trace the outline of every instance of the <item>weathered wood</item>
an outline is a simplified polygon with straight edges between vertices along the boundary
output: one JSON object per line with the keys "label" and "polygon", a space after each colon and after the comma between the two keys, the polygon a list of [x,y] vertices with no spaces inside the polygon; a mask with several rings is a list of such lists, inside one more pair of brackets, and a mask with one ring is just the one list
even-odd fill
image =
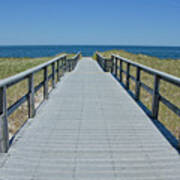
{"label": "weathered wood", "polygon": [[154,75],[154,86],[153,93],[152,108],[152,118],[157,119],[158,119],[159,107],[159,91],[160,83],[160,79],[158,75]]}
{"label": "weathered wood", "polygon": [[[0,152],[7,152],[9,147],[9,137],[8,126],[8,122],[7,118],[20,107],[23,103],[27,101],[28,103],[28,114],[29,118],[33,118],[34,117],[36,112],[35,105],[35,94],[38,90],[44,86],[43,91],[44,99],[48,99],[48,85],[49,79],[52,79],[52,84],[54,89],[55,88],[56,82],[56,71],[57,73],[57,80],[61,79],[60,78],[60,61],[64,61],[64,65],[61,68],[62,70],[64,67],[66,72],[67,70],[65,66],[66,66],[66,56],[65,55],[52,59],[52,60],[45,63],[36,67],[26,71],[18,74],[9,78],[3,79],[5,80],[0,80]],[[6,89],[11,86],[25,79],[28,79],[28,93],[23,96],[19,99],[13,104],[11,106],[7,108],[6,95]],[[34,74],[44,69],[44,81],[39,83],[35,88],[34,81]],[[52,66],[52,73],[48,78],[48,66]],[[76,63],[80,56],[80,52],[74,58],[73,56],[72,61],[75,61]],[[55,67],[56,61],[57,63],[57,70]]]}
{"label": "weathered wood", "polygon": [[68,59],[64,58],[64,63],[65,67],[64,72],[68,71],[68,69],[67,64],[68,66],[67,60]]}
{"label": "weathered wood", "polygon": [[126,77],[126,87],[129,91],[129,83],[130,75],[129,77],[130,71],[130,65],[131,64],[127,63],[126,74],[127,72]]}
{"label": "weathered wood", "polygon": [[129,63],[133,66],[135,67],[139,67],[144,71],[150,74],[154,75],[158,75],[160,78],[177,86],[180,87],[180,78],[178,77],[176,77],[167,73],[159,71],[155,69],[153,69],[144,65],[134,62],[130,60],[117,55],[112,54],[114,55],[113,56],[117,58],[122,60],[124,62]]}
{"label": "weathered wood", "polygon": [[35,115],[35,96],[34,81],[34,74],[32,73],[28,78],[29,93],[28,94],[28,112],[29,118],[33,118]]}
{"label": "weathered wood", "polygon": [[120,60],[120,82],[122,82],[123,78],[122,72],[123,74],[123,62],[124,61]]}
{"label": "weathered wood", "polygon": [[7,112],[7,108],[6,91],[6,86],[0,88],[0,153],[6,153],[8,151],[9,145],[9,138],[8,125]]}
{"label": "weathered wood", "polygon": [[10,85],[15,84],[20,81],[23,80],[31,74],[34,73],[38,72],[47,66],[51,65],[53,63],[58,62],[56,61],[61,59],[66,58],[66,55],[62,55],[60,56],[55,58],[49,61],[38,66],[25,71],[14,76],[4,79],[5,80],[0,80],[0,87],[6,86],[7,88]]}
{"label": "weathered wood", "polygon": [[55,73],[56,75],[55,70],[55,63],[52,63],[52,88],[55,88],[56,86],[56,84]]}
{"label": "weathered wood", "polygon": [[[113,58],[113,69],[112,67],[113,71],[112,73],[115,77],[116,67],[116,58]],[[113,57],[113,56],[112,55],[112,57]]]}
{"label": "weathered wood", "polygon": [[20,106],[28,100],[28,94],[25,95],[18,100],[12,105],[9,107],[8,106],[7,112],[7,116],[9,116],[15,112]]}
{"label": "weathered wood", "polygon": [[179,131],[178,134],[179,132],[178,141],[178,149],[180,149],[180,129],[179,127]]}
{"label": "weathered wood", "polygon": [[48,67],[45,67],[44,70],[44,94],[43,92],[44,96],[44,99],[48,99],[49,94],[48,91]]}
{"label": "weathered wood", "polygon": [[70,73],[73,69],[73,60],[70,60],[69,64],[70,62]]}
{"label": "weathered wood", "polygon": [[155,94],[154,93],[154,90],[142,82],[140,82],[141,87],[151,95]]}
{"label": "weathered wood", "polygon": [[140,79],[141,75],[140,77],[141,72],[139,67],[137,67],[136,70],[136,84],[135,95],[135,99],[138,101],[140,97],[140,90],[141,84],[140,83]]}
{"label": "weathered wood", "polygon": [[104,60],[104,71],[107,72],[108,72],[107,61],[108,60]]}
{"label": "weathered wood", "polygon": [[77,63],[77,60],[73,61],[72,62],[72,69],[73,71]]}
{"label": "weathered wood", "polygon": [[[69,75],[67,79],[60,84],[54,95],[35,119],[25,127],[25,133],[20,133],[17,138],[18,142],[12,144],[12,150],[8,156],[6,156],[6,160],[3,166],[0,165],[0,179],[5,180],[25,180],[27,179],[52,180],[56,179],[61,180],[68,180],[72,179],[83,180],[115,180],[172,180],[176,180],[180,179],[180,159],[179,155],[170,144],[157,129],[153,123],[140,109],[123,89],[110,74],[103,74],[96,62],[85,57],[79,64],[77,69],[73,74]],[[74,163],[74,157],[77,157],[77,163]],[[77,169],[77,174],[73,169]],[[0,155],[0,164],[2,163]],[[75,173],[76,178],[73,178]]]}
{"label": "weathered wood", "polygon": [[[141,87],[151,95],[152,95],[152,105],[151,109],[145,109],[146,113],[154,119],[158,119],[159,107],[160,101],[170,110],[180,117],[180,108],[176,106],[173,102],[171,102],[161,95],[160,95],[159,91],[160,85],[160,80],[164,80],[164,81],[172,84],[173,85],[177,85],[175,86],[180,87],[180,78],[174,76],[154,69],[148,67],[134,62],[130,60],[117,55],[112,54],[111,59],[115,58],[114,59],[114,61],[112,60],[113,64],[113,68],[112,73],[118,80],[118,81],[122,82],[128,91],[129,90],[130,82],[129,80],[130,78],[135,81],[136,85],[135,90],[135,96],[132,97],[137,101],[141,100],[140,99],[140,93]],[[153,89],[142,82],[141,81],[141,71],[142,71],[154,76],[154,87]],[[101,54],[97,53],[98,61],[98,62],[101,66],[106,58],[107,59],[108,58],[102,56]],[[137,69],[136,72],[136,77],[134,77],[129,73],[131,65]],[[123,70],[123,64],[126,63],[127,65],[127,71]],[[126,81],[124,84],[123,81],[123,74],[127,75],[126,76]],[[133,94],[133,92],[130,93]]]}
{"label": "weathered wood", "polygon": [[113,75],[114,71],[114,56],[111,56],[111,72]]}
{"label": "weathered wood", "polygon": [[59,83],[60,79],[60,60],[58,60],[57,63],[57,80]]}
{"label": "weathered wood", "polygon": [[73,71],[75,67],[76,61],[75,59],[75,61],[71,60],[71,71]]}
{"label": "weathered wood", "polygon": [[117,79],[118,75],[118,60],[119,59],[115,58],[115,76]]}
{"label": "weathered wood", "polygon": [[180,116],[180,108],[179,108],[175,105],[173,104],[168,100],[164,97],[160,96],[160,101],[165,105],[172,111],[179,116]]}

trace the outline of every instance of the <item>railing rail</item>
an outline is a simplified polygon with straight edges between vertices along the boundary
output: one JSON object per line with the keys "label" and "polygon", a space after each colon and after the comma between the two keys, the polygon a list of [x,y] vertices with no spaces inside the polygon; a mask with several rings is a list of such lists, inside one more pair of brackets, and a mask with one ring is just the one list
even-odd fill
{"label": "railing rail", "polygon": [[[110,59],[108,59],[104,57],[99,53],[95,55],[97,56],[97,60],[100,65],[103,69],[105,71],[107,71],[105,64],[109,61],[111,60],[111,68],[109,68],[111,72],[116,78],[119,82],[121,82],[128,91],[130,91],[136,101],[140,101],[140,92],[141,88],[142,88],[150,94],[152,95],[152,108],[149,110],[148,108],[148,115],[152,118],[157,120],[158,119],[160,102],[162,103],[169,109],[173,112],[180,117],[180,108],[178,107],[163,96],[160,92],[160,84],[161,80],[165,80],[164,81],[172,84],[178,87],[180,87],[180,78],[174,76],[154,69],[148,67],[134,62],[130,60],[114,54],[113,53]],[[154,83],[153,88],[150,87],[141,81],[141,72],[145,72],[154,76]],[[135,82],[135,93],[132,92],[129,87],[130,87],[130,79]],[[130,74],[130,67],[132,66],[136,68],[136,75],[135,77]],[[123,81],[123,74],[125,75],[126,79],[125,84]],[[126,70],[123,69],[123,64],[126,64]]]}
{"label": "railing rail", "polygon": [[110,58],[106,58],[101,55],[100,53],[96,52],[96,54],[97,60],[99,64],[105,72],[107,72],[111,71],[112,65],[112,60]]}
{"label": "railing rail", "polygon": [[[49,93],[48,88],[49,80],[52,80],[52,88],[54,89],[56,86],[56,82],[60,81],[60,79],[64,74],[65,72],[69,72],[73,70],[75,67],[77,63],[80,58],[80,52],[73,57],[74,58],[68,59],[67,60],[67,56],[65,54],[57,57],[49,61],[38,66],[18,74],[0,81],[0,152],[7,152],[9,147],[9,138],[8,121],[8,117],[18,109],[23,103],[27,101],[28,103],[28,115],[29,119],[34,117],[36,113],[35,104],[35,93],[39,91],[42,87],[43,89],[43,101],[47,99],[48,99]],[[9,107],[7,107],[7,89],[12,86],[24,80],[28,80],[28,93],[23,96],[19,99],[12,105]],[[43,76],[44,81],[40,82],[36,87],[34,84],[34,75],[38,72],[43,70],[44,71]],[[48,74],[48,67],[51,66],[52,68],[52,72],[49,76]]]}

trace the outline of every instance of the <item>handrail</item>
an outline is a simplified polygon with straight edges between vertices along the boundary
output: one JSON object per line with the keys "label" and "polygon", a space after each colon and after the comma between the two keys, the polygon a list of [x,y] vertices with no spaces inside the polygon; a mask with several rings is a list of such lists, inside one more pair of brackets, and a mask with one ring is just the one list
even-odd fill
{"label": "handrail", "polygon": [[[49,94],[48,87],[49,80],[52,80],[52,88],[54,89],[56,86],[56,82],[60,81],[60,79],[64,74],[65,72],[69,72],[73,70],[75,67],[77,63],[80,58],[80,52],[70,59],[67,59],[67,55],[65,54],[64,54],[53,59],[47,62],[35,67],[20,73],[14,76],[1,80],[0,81],[0,153],[2,152],[3,153],[8,151],[9,147],[9,138],[8,121],[8,117],[18,109],[23,103],[27,101],[28,103],[28,115],[29,119],[34,117],[36,113],[35,104],[35,93],[38,92],[43,86],[43,101],[47,99],[48,99]],[[21,81],[25,80],[26,78],[28,81],[28,93],[23,96],[19,99],[12,105],[9,107],[7,107],[7,90],[9,87],[14,85]],[[43,76],[44,80],[41,82],[36,86],[34,84],[34,74],[42,70],[44,71]],[[49,76],[48,74],[48,67],[51,66],[52,68],[52,72]]]}
{"label": "handrail", "polygon": [[111,69],[112,65],[112,63],[111,58],[107,58],[102,56],[99,52],[96,52],[96,54],[97,60],[100,65],[105,72],[107,72]]}
{"label": "handrail", "polygon": [[146,66],[132,61],[123,57],[113,54],[111,55],[115,58],[116,58],[120,59],[125,62],[131,64],[133,66],[138,67],[151,74],[159,76],[162,79],[167,80],[167,81],[172,83],[178,86],[180,86],[180,78],[177,77],[164,72],[160,71],[157,70]]}
{"label": "handrail", "polygon": [[[103,57],[100,53],[96,53],[98,62],[105,72],[106,70],[107,72],[106,66],[107,60],[111,61],[111,66],[110,70],[111,72],[122,85],[132,94],[134,99],[137,101],[141,102],[146,109],[146,113],[152,118],[156,120],[158,120],[160,102],[162,103],[173,112],[178,116],[180,117],[180,108],[178,107],[174,104],[161,95],[160,90],[160,81],[163,80],[167,82],[177,86],[178,87],[180,87],[180,78],[174,76],[167,73],[156,70],[143,65],[132,61],[123,57],[113,54],[112,54],[110,59]],[[150,111],[140,100],[140,89],[142,88],[146,91],[151,95],[152,95],[152,108]],[[145,84],[141,81],[141,71],[143,71],[150,74],[154,76],[154,87],[152,88]],[[130,79],[134,81],[135,83],[135,93],[133,93],[130,89]],[[130,74],[130,67],[132,66],[136,68],[136,75],[134,78],[134,76]],[[123,73],[126,77],[126,80],[124,84],[123,80]],[[123,69],[123,63],[124,63],[128,66],[126,66],[126,70]],[[180,139],[179,141],[179,148],[180,146]]]}
{"label": "handrail", "polygon": [[67,55],[64,54],[64,55],[59,56],[45,63],[39,65],[33,68],[27,70],[18,74],[7,78],[2,80],[0,80],[0,88],[4,86],[8,86],[15,82],[16,82],[24,78],[33,73],[35,73],[39,71],[45,67],[50,65],[50,64],[54,63],[63,58],[66,58]]}

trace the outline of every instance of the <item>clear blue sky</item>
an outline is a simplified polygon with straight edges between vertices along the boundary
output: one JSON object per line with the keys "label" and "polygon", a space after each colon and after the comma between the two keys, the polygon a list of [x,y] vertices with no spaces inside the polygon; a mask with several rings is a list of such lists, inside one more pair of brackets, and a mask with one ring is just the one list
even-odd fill
{"label": "clear blue sky", "polygon": [[105,45],[109,44],[113,45],[159,45],[180,46],[180,0],[0,0],[0,45],[16,45],[57,44],[69,45],[70,44],[96,44]]}

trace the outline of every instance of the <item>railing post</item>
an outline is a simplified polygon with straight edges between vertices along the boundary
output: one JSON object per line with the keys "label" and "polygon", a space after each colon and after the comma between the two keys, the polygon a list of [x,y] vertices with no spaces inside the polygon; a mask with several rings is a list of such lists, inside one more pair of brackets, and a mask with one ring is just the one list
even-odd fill
{"label": "railing post", "polygon": [[7,107],[6,92],[6,88],[5,86],[1,88],[0,89],[0,153],[6,153],[8,151],[9,147],[9,135],[8,126],[7,111]]}
{"label": "railing post", "polygon": [[29,118],[33,118],[35,115],[35,99],[34,95],[35,96],[34,81],[34,75],[33,73],[31,74],[30,75],[28,79],[29,88],[28,101],[28,114]]}
{"label": "railing post", "polygon": [[72,61],[72,70],[74,70],[76,65],[77,65],[77,63],[78,59],[76,59]]}
{"label": "railing post", "polygon": [[66,72],[70,72],[70,59],[67,59],[66,64]]}
{"label": "railing post", "polygon": [[120,61],[120,82],[122,82],[123,78],[122,73],[123,67],[123,63],[121,59]]}
{"label": "railing post", "polygon": [[113,60],[113,75],[116,76],[116,57],[114,57]]}
{"label": "railing post", "polygon": [[178,148],[180,151],[180,129],[179,127],[179,131],[178,134],[179,132],[178,137]]}
{"label": "railing post", "polygon": [[112,54],[111,56],[111,71],[112,75],[114,71],[114,58]]}
{"label": "railing post", "polygon": [[52,63],[52,87],[55,88],[56,86],[55,73],[55,63]]}
{"label": "railing post", "polygon": [[69,58],[68,63],[68,68],[69,66],[68,71],[69,72],[71,72],[71,60]]}
{"label": "railing post", "polygon": [[159,79],[158,75],[154,75],[154,85],[153,94],[152,109],[152,118],[154,119],[158,119],[159,107],[159,95],[160,81],[160,77]]}
{"label": "railing post", "polygon": [[75,67],[76,61],[76,60],[77,59],[71,61],[71,70],[72,72]]}
{"label": "railing post", "polygon": [[60,60],[58,60],[57,63],[57,80],[59,83],[60,79]]}
{"label": "railing post", "polygon": [[72,70],[72,60],[70,60],[69,63],[69,72],[73,71]]}
{"label": "railing post", "polygon": [[74,62],[77,60],[71,60],[71,71],[73,71],[74,67]]}
{"label": "railing post", "polygon": [[107,72],[108,72],[107,69],[107,59],[104,59],[104,71]]}
{"label": "railing post", "polygon": [[115,76],[117,79],[118,67],[118,60],[115,56],[115,70],[114,74],[115,72]]}
{"label": "railing post", "polygon": [[130,64],[128,62],[127,64],[126,77],[126,87],[129,91],[129,86],[130,72]]}
{"label": "railing post", "polygon": [[101,60],[100,59],[101,63],[102,69],[105,70],[105,66],[104,59],[100,58]]}
{"label": "railing post", "polygon": [[99,55],[99,59],[98,57],[99,61],[99,63],[102,69],[103,69],[101,57]]}
{"label": "railing post", "polygon": [[48,69],[47,65],[44,69],[44,99],[48,100],[46,99],[48,99],[48,94],[49,96],[48,91]]}
{"label": "railing post", "polygon": [[70,64],[71,62],[71,70],[72,72],[74,68],[74,64],[75,60],[71,60]]}
{"label": "railing post", "polygon": [[140,97],[140,74],[141,72],[139,67],[137,67],[136,70],[136,83],[135,96],[136,101],[138,101]]}
{"label": "railing post", "polygon": [[63,61],[64,61],[64,74],[67,70],[67,61],[66,56]]}
{"label": "railing post", "polygon": [[64,74],[65,68],[64,59],[64,57],[61,61],[62,73],[62,77]]}
{"label": "railing post", "polygon": [[98,61],[100,66],[102,67],[102,63],[101,62],[99,54],[98,57]]}
{"label": "railing post", "polygon": [[71,71],[73,71],[76,65],[76,60],[77,59],[71,61]]}
{"label": "railing post", "polygon": [[102,69],[104,70],[104,61],[100,56],[100,61]]}

